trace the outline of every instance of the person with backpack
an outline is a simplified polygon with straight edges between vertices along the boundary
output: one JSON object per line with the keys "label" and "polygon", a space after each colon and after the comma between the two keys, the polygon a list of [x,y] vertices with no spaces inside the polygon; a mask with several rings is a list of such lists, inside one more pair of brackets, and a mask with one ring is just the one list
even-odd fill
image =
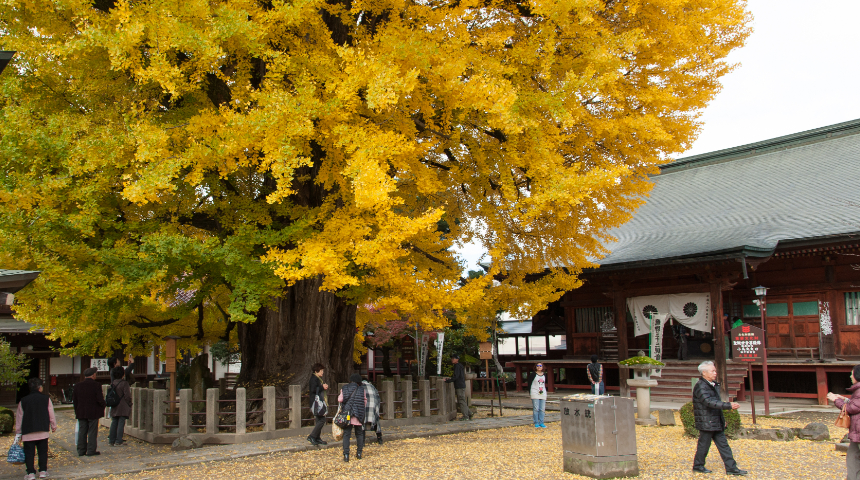
{"label": "person with backpack", "polygon": [[350,417],[349,424],[343,427],[343,458],[344,462],[349,462],[350,444],[351,431],[355,429],[357,447],[356,458],[362,460],[362,454],[365,441],[365,433],[364,428],[367,400],[366,391],[362,384],[362,378],[358,373],[350,375],[350,383],[346,384],[339,393],[338,400],[341,404],[342,411],[349,412]]}
{"label": "person with backpack", "polygon": [[125,371],[120,365],[111,369],[111,376],[113,379],[105,397],[105,404],[110,407],[111,423],[108,440],[110,446],[124,446],[123,436],[125,424],[131,413],[132,399],[129,382],[125,378]]}

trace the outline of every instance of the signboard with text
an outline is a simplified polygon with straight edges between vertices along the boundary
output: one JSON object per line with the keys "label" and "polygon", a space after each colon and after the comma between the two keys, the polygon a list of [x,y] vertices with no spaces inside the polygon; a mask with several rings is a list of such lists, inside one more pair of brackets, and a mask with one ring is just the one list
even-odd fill
{"label": "signboard with text", "polygon": [[90,364],[91,362],[90,368],[96,368],[100,372],[108,372],[110,369],[107,358],[92,358]]}
{"label": "signboard with text", "polygon": [[764,333],[762,329],[751,325],[742,324],[732,329],[731,333],[733,360],[737,361],[752,362],[758,361],[762,359],[762,353],[764,346]]}
{"label": "signboard with text", "polygon": [[405,361],[411,361],[415,360],[415,344],[415,340],[409,335],[402,337],[401,342],[400,350],[401,354],[401,358]]}

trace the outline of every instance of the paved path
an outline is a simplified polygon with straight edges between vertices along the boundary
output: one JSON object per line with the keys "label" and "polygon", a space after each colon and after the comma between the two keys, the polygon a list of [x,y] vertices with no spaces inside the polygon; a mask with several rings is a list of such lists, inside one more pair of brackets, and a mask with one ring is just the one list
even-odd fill
{"label": "paved path", "polygon": [[[71,411],[63,410],[57,412],[60,430],[52,436],[49,449],[51,453],[48,470],[51,478],[70,479],[92,478],[109,474],[127,474],[162,468],[249,457],[278,452],[297,452],[322,448],[340,448],[341,443],[332,441],[327,446],[317,447],[309,445],[304,436],[234,445],[205,446],[199,449],[173,453],[169,445],[153,445],[127,438],[127,447],[111,447],[107,445],[107,428],[99,427],[99,449],[102,455],[90,457],[78,457],[74,445],[74,419]],[[531,412],[513,410],[503,417],[482,418],[469,422],[456,421],[443,424],[434,424],[403,427],[393,427],[384,431],[385,442],[414,438],[421,438],[475,431],[526,425],[532,424]],[[14,479],[18,480],[23,477],[24,467],[4,463],[0,468],[0,480]],[[560,421],[559,413],[547,412],[546,423]],[[12,437],[2,437],[1,441],[7,446]],[[368,435],[368,440],[376,441],[374,436]],[[324,433],[323,438],[330,440],[330,436]]]}

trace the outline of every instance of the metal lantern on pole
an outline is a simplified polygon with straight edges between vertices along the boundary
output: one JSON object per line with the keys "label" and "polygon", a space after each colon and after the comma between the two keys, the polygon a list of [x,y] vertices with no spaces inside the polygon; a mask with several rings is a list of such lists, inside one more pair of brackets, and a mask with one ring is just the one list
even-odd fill
{"label": "metal lantern on pole", "polygon": [[[761,318],[762,329],[764,332],[763,338],[762,359],[763,374],[764,394],[764,399],[765,415],[770,415],[769,406],[769,388],[767,362],[767,338],[766,315],[766,306],[765,299],[768,288],[761,286],[753,288],[758,300]],[[752,377],[750,381],[752,384]]]}

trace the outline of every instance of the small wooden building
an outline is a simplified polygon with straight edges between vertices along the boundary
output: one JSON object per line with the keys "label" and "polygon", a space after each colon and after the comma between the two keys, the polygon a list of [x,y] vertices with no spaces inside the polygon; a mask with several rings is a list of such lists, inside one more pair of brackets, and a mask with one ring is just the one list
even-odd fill
{"label": "small wooden building", "polygon": [[[527,356],[519,347],[504,359],[515,364],[519,373],[539,360],[553,368],[554,387],[585,388],[584,365],[592,354],[599,354],[607,370],[608,387],[627,393],[625,376],[618,377],[616,362],[649,347],[649,335],[635,336],[634,320],[650,313],[630,310],[629,306],[646,296],[699,295],[707,309],[708,328],[691,332],[688,362],[670,362],[657,389],[651,392],[654,397],[690,397],[690,376],[698,376],[695,367],[702,359],[714,359],[729,394],[743,398],[748,385],[744,364],[727,359],[723,315],[762,327],[753,287],[768,287],[765,305],[770,387],[774,397],[814,398],[824,405],[826,391],[845,391],[851,367],[860,360],[860,119],[835,125],[675,161],[662,167],[650,196],[631,221],[612,232],[618,241],[608,246],[612,253],[599,262],[600,267],[583,272],[584,286],[568,293],[537,317],[564,318],[566,351]],[[679,345],[667,328],[661,344],[664,359],[674,359]],[[760,373],[754,373],[757,394],[761,394]]]}

